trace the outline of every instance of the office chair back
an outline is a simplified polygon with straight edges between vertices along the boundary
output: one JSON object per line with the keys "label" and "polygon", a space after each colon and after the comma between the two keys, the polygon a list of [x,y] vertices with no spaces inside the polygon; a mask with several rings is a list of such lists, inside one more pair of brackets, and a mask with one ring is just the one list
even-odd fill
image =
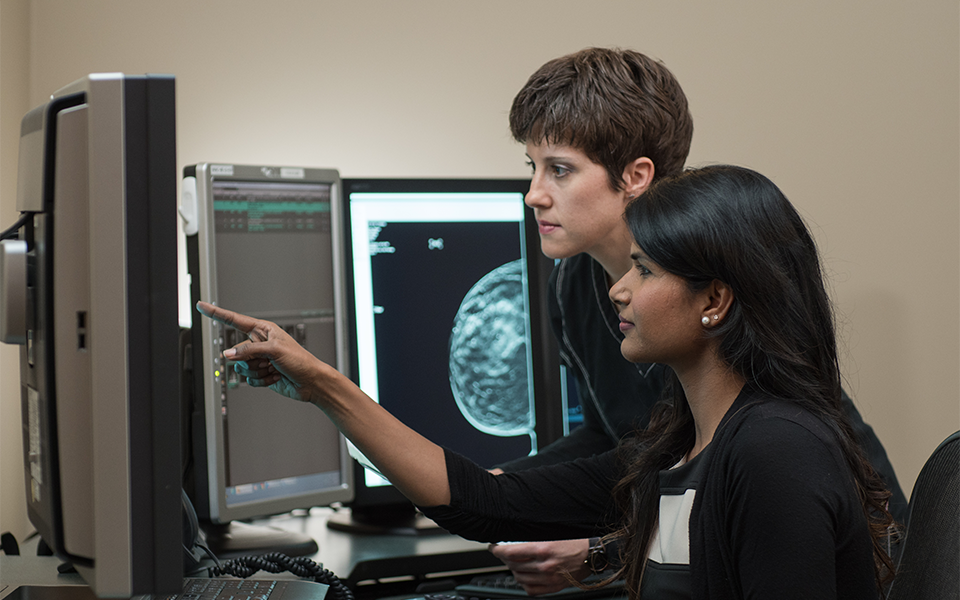
{"label": "office chair back", "polygon": [[927,460],[918,477],[909,502],[910,514],[905,536],[902,542],[898,571],[889,591],[888,600],[925,600],[960,599],[960,431],[946,438]]}

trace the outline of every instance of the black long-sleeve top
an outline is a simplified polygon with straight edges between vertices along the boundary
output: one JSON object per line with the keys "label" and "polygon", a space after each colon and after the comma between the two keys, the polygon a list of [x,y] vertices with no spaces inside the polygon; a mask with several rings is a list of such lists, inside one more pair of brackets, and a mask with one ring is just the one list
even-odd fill
{"label": "black long-sleeve top", "polygon": [[[728,412],[708,447],[695,459],[702,463],[689,518],[689,597],[722,600],[728,598],[809,598],[876,599],[872,547],[865,519],[851,475],[838,446],[836,434],[819,419],[796,406],[744,390]],[[423,508],[424,513],[452,532],[477,541],[544,540],[591,537],[609,533],[619,520],[610,491],[623,472],[616,452],[495,476],[450,451],[446,457],[452,498],[449,506]],[[661,512],[664,496],[670,490],[661,489]],[[623,556],[624,561],[648,558]]]}

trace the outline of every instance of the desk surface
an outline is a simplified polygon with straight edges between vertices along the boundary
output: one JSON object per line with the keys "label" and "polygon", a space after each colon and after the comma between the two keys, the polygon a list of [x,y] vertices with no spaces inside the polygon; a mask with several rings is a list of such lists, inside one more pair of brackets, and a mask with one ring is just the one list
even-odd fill
{"label": "desk surface", "polygon": [[417,535],[393,535],[349,533],[327,528],[327,520],[333,511],[327,508],[315,508],[307,513],[296,513],[253,521],[253,525],[267,525],[308,535],[316,541],[320,551],[310,558],[322,564],[352,587],[369,580],[403,577],[437,577],[449,572],[489,569],[502,569],[503,565],[487,549],[487,544],[469,541],[441,530]]}
{"label": "desk surface", "polygon": [[[441,580],[445,577],[467,571],[503,570],[502,564],[488,552],[486,544],[468,541],[440,530],[420,535],[385,535],[348,533],[327,528],[327,520],[334,511],[326,508],[315,508],[308,512],[300,512],[253,521],[252,525],[265,525],[305,534],[313,538],[319,546],[319,553],[309,557],[331,571],[357,592],[359,598],[391,596],[394,590],[408,588],[428,579]],[[15,592],[18,586],[29,585],[50,586],[85,586],[83,580],[76,573],[61,575],[56,571],[61,561],[54,557],[37,557],[35,544],[29,543],[21,545],[22,556],[0,556],[0,600],[97,600],[90,594],[66,597],[41,598],[34,593],[30,599],[22,599]],[[284,578],[282,574],[259,572],[254,577],[262,579]]]}
{"label": "desk surface", "polygon": [[76,589],[81,597],[86,597],[92,600],[96,600],[83,581],[77,573],[61,574],[57,570],[62,561],[55,557],[23,556],[8,556],[0,553],[0,599],[10,598],[19,598],[22,594],[17,593],[19,586],[29,585],[47,587],[58,587],[69,586]]}

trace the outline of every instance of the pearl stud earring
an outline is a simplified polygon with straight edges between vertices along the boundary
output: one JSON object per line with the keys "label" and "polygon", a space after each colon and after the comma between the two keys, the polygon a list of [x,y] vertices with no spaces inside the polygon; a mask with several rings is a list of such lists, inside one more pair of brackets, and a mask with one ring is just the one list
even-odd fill
{"label": "pearl stud earring", "polygon": [[701,320],[701,321],[704,326],[708,326],[710,324],[710,320],[709,317],[705,316],[703,316]]}

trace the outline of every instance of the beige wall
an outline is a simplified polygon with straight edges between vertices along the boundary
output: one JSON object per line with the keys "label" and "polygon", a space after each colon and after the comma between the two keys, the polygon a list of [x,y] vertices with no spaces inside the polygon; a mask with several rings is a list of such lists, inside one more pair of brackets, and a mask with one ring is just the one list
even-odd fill
{"label": "beige wall", "polygon": [[[0,231],[16,221],[16,185],[19,120],[30,107],[28,99],[29,38],[28,29],[28,0],[1,0],[0,5]],[[0,343],[0,364],[5,365],[0,371],[0,531],[10,531],[21,540],[31,529],[26,514],[22,458],[18,358],[18,348]]]}
{"label": "beige wall", "polygon": [[[166,72],[178,77],[179,164],[210,161],[337,167],[344,176],[525,176],[523,150],[509,139],[505,118],[513,95],[534,69],[548,59],[590,45],[631,47],[660,58],[677,74],[690,99],[696,127],[690,164],[730,162],[753,167],[772,177],[809,219],[822,246],[841,319],[846,386],[887,447],[907,494],[925,458],[940,440],[960,425],[960,13],[956,0],[878,3],[865,0],[776,3],[754,0],[727,3],[551,0],[456,2],[444,0],[243,1],[3,0],[2,222],[12,222],[13,135],[9,106],[24,111],[55,89],[91,71]],[[9,490],[21,484],[10,420],[16,418],[15,366],[7,360],[0,381],[3,420],[3,530],[19,527]],[[10,11],[22,27],[7,27]]]}

